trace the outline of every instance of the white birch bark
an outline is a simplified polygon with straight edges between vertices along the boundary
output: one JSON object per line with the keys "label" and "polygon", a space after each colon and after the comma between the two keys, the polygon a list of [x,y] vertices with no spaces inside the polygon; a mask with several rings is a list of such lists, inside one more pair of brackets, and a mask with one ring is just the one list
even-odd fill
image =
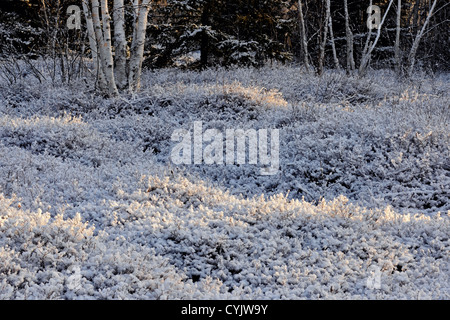
{"label": "white birch bark", "polygon": [[135,36],[132,41],[128,80],[129,89],[132,93],[140,88],[140,80],[141,74],[146,33],[146,29],[148,20],[148,15],[150,8],[150,0],[142,0],[137,10],[137,14],[134,29]]}
{"label": "white birch bark", "polygon": [[135,39],[136,37],[136,28],[135,28],[137,21],[139,12],[139,8],[142,0],[131,0],[129,1],[133,1],[133,32],[132,39]]}
{"label": "white birch bark", "polygon": [[[99,66],[102,70],[104,76],[107,89],[109,95],[112,96],[119,94],[117,88],[115,84],[112,59],[112,54],[110,42],[111,40],[109,35],[104,36],[104,31],[109,29],[105,26],[102,31],[102,23],[109,23],[109,20],[105,17],[100,20],[100,5],[98,0],[91,0],[92,8],[92,18],[98,49],[99,47],[98,54]],[[106,0],[101,0],[104,5],[106,4]],[[109,46],[108,43],[108,38],[109,40]],[[102,11],[103,14],[103,8]]]}
{"label": "white birch bark", "polygon": [[307,44],[306,31],[305,26],[301,0],[298,0],[300,26],[301,32],[301,36],[302,46],[304,58],[304,64],[307,71],[311,70],[310,69],[309,60],[308,46]]}
{"label": "white birch bark", "polygon": [[340,68],[339,61],[337,55],[334,38],[333,26],[331,12],[331,5],[330,0],[327,0],[328,21],[328,25],[330,34],[330,38],[332,49],[333,55],[333,59],[335,66],[335,67],[338,71]]}
{"label": "white birch bark", "polygon": [[[362,57],[366,56],[367,53],[369,49],[371,36],[372,36],[372,29],[369,29],[369,31],[367,35],[366,40],[364,47],[362,51]],[[369,4],[369,8],[371,8],[374,1],[370,0]]]}
{"label": "white birch bark", "polygon": [[[142,66],[148,16],[151,0],[131,0],[134,16],[133,31],[130,58],[127,57],[128,54],[127,39],[125,31],[125,8],[124,0],[113,0],[114,34],[114,48],[112,44],[111,27],[111,18],[108,7],[108,0],[82,0],[83,9],[87,23],[87,29],[89,37],[89,44],[91,48],[93,61],[99,76],[101,90],[102,89],[107,92],[109,96],[115,96],[119,94],[119,89],[123,89],[127,88],[132,92],[139,89]],[[115,56],[112,54],[114,49]]]}
{"label": "white birch bark", "polygon": [[97,70],[98,68],[98,51],[96,38],[93,24],[91,12],[89,9],[88,0],[83,0],[82,3],[83,10],[85,17],[87,26],[87,30],[90,48],[94,66]]}
{"label": "white birch bark", "polygon": [[124,0],[114,0],[113,14],[114,26],[114,38],[115,60],[115,65],[116,83],[119,89],[123,89],[126,87],[127,83],[126,65],[127,61],[127,44],[124,25],[125,23],[125,19]]}
{"label": "white birch bark", "polygon": [[107,0],[101,0],[102,28],[103,26],[103,43],[102,45],[104,52],[102,56],[104,73],[107,80],[109,93],[111,95],[118,95],[118,90],[115,82],[114,69],[114,64],[112,46],[111,32],[111,28],[110,21],[111,23],[111,18],[109,13]]}
{"label": "white birch bark", "polygon": [[362,57],[360,66],[359,71],[359,75],[364,75],[368,66],[371,56],[371,54],[375,47],[378,41],[381,34],[381,30],[388,13],[390,8],[391,7],[394,0],[390,0],[388,7],[377,29],[377,34],[375,39],[371,46],[368,48],[367,52],[364,53]]}
{"label": "white birch bark", "polygon": [[103,72],[99,59],[99,49],[94,27],[92,16],[92,12],[90,8],[89,0],[83,0],[82,3],[83,10],[86,20],[89,43],[91,52],[93,64],[95,69],[94,70],[97,77],[97,80],[99,84],[100,90],[106,90],[106,86],[107,87]]}
{"label": "white birch bark", "polygon": [[419,43],[430,20],[433,14],[437,1],[438,0],[434,0],[426,19],[424,24],[421,29],[417,34],[414,41],[409,54],[408,57],[408,75],[411,75],[414,68],[415,62],[415,58]]}
{"label": "white birch bark", "polygon": [[347,63],[347,73],[349,73],[355,70],[354,52],[353,39],[353,34],[350,28],[349,22],[348,1],[349,0],[344,0],[345,22],[346,35]]}
{"label": "white birch bark", "polygon": [[401,11],[402,1],[398,0],[397,7],[396,28],[396,36],[394,48],[394,52],[395,58],[394,56],[395,64],[395,69],[398,74],[400,71],[401,64],[400,51],[400,40],[401,20]]}
{"label": "white birch bark", "polygon": [[320,76],[323,72],[325,55],[325,49],[327,41],[328,33],[328,23],[330,12],[328,9],[328,0],[327,1],[327,6],[326,15],[323,26],[323,37],[321,45],[320,43],[319,54],[319,64],[318,73]]}

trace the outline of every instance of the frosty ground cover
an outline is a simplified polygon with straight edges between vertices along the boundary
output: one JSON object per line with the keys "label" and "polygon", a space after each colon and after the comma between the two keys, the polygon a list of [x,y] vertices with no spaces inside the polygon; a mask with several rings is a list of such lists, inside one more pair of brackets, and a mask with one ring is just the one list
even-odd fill
{"label": "frosty ground cover", "polygon": [[[137,95],[105,100],[94,92],[89,79],[64,86],[37,82],[30,78],[13,85],[1,82],[0,89],[0,297],[4,299],[218,299],[349,299],[449,299],[450,137],[449,76],[419,75],[408,81],[399,79],[389,72],[379,71],[360,79],[332,71],[321,77],[306,74],[295,68],[279,66],[257,70],[208,70],[201,73],[175,70],[148,72],[143,76],[143,89]],[[280,172],[273,176],[260,176],[258,165],[197,165],[175,166],[170,160],[172,131],[181,128],[192,130],[193,121],[202,121],[204,129],[280,129]]]}

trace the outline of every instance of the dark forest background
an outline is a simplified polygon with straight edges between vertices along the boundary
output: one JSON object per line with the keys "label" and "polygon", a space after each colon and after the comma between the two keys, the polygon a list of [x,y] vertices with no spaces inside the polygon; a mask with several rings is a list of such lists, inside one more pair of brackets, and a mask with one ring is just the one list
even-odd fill
{"label": "dark forest background", "polygon": [[[149,15],[144,66],[148,68],[160,68],[174,66],[181,66],[189,68],[203,68],[213,66],[260,66],[277,61],[293,61],[301,64],[304,60],[301,37],[301,27],[297,0],[167,0],[154,3]],[[69,30],[66,25],[68,17],[67,7],[74,4],[81,7],[81,1],[69,0],[1,0],[0,25],[0,48],[2,57],[20,56],[32,59],[42,56],[62,59],[60,65],[69,77],[71,64],[88,55],[89,48],[84,26],[79,30]],[[440,0],[420,42],[416,57],[416,66],[427,71],[449,71],[450,65],[449,1]],[[326,12],[325,1],[302,0],[309,62],[318,71],[320,58],[320,45],[323,39]],[[432,0],[402,1],[400,50],[402,62],[406,59],[416,35],[422,27],[431,7]],[[388,14],[370,62],[371,68],[394,68],[394,45],[396,34],[396,11],[397,1],[395,0]],[[348,6],[350,27],[353,34],[355,63],[359,64],[368,32],[366,22],[368,15],[366,10],[371,2],[350,0]],[[345,70],[347,45],[343,1],[331,1],[331,11],[333,35],[339,66]],[[328,68],[337,68],[331,49],[331,38],[328,32],[323,64]],[[372,1],[380,7],[383,15],[390,1]],[[130,11],[126,16],[132,19]],[[375,38],[376,29],[371,35]]]}

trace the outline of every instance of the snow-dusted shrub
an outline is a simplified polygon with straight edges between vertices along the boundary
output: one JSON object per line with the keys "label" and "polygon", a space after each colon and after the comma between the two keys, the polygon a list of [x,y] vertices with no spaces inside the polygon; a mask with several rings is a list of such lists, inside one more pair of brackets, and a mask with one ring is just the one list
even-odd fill
{"label": "snow-dusted shrub", "polygon": [[17,208],[17,203],[0,196],[0,255],[2,262],[0,269],[0,299],[172,299],[191,298],[220,297],[220,282],[207,279],[195,285],[180,274],[163,258],[157,255],[153,249],[127,243],[123,237],[112,241],[106,240],[104,234],[95,236],[93,228],[86,222],[82,223],[79,213],[74,219],[64,219],[62,215],[51,218],[49,213],[24,211]]}
{"label": "snow-dusted shrub", "polygon": [[[5,116],[0,119],[0,138],[5,146],[10,147],[15,146],[26,150],[30,150],[33,154],[45,154],[63,159],[76,159],[82,163],[92,166],[98,166],[103,162],[111,159],[111,146],[107,138],[82,120],[80,117],[73,117],[66,114],[62,117],[55,118],[46,116],[42,117],[33,117],[26,119],[20,117],[16,118]],[[116,144],[115,151],[119,147]]]}
{"label": "snow-dusted shrub", "polygon": [[[449,85],[445,78],[427,79],[421,83],[399,82],[392,74],[380,72],[361,79],[347,77],[342,73],[327,73],[321,78],[299,73],[295,69],[280,67],[280,70],[270,69],[255,70],[241,69],[230,72],[209,70],[199,74],[190,72],[176,73],[169,71],[160,77],[167,85],[155,84],[149,79],[148,95],[154,95],[164,89],[164,95],[172,98],[164,98],[161,107],[151,107],[152,114],[180,128],[192,130],[192,122],[202,120],[205,128],[280,128],[281,166],[280,175],[273,177],[262,177],[257,174],[258,169],[250,166],[190,166],[185,169],[240,193],[251,195],[260,193],[273,194],[290,192],[290,197],[317,201],[322,197],[330,199],[341,194],[347,195],[351,199],[372,206],[389,203],[400,209],[412,209],[424,212],[446,211],[450,209],[448,201],[450,185],[448,173],[450,111],[446,102],[447,97],[442,88]],[[265,99],[256,99],[251,95],[240,95],[238,99],[229,93],[244,92],[242,86],[250,88],[267,88],[263,92],[274,90],[277,94],[270,108],[266,108]],[[169,161],[170,143],[164,141],[157,155],[161,161]],[[226,90],[238,83],[238,90]],[[215,88],[210,92],[200,89],[209,87]],[[228,95],[220,94],[221,90]]]}
{"label": "snow-dusted shrub", "polygon": [[[80,85],[80,90],[31,81],[15,86],[0,86],[0,299],[177,299],[192,298],[283,299],[287,298],[447,299],[449,295],[449,211],[450,169],[448,103],[448,77],[424,78],[421,83],[401,82],[384,72],[371,74],[359,80],[327,72],[321,78],[301,73],[295,68],[209,70],[199,73],[167,70],[143,74],[143,90],[135,95],[112,99],[97,97]],[[260,176],[257,166],[194,165],[176,167],[170,160],[172,130],[181,128],[191,130],[194,121],[202,121],[204,129],[245,129],[276,128],[280,130],[280,173],[274,176]]]}
{"label": "snow-dusted shrub", "polygon": [[[128,241],[153,247],[195,282],[210,277],[219,279],[235,298],[281,299],[296,298],[422,298],[426,297],[443,298],[448,294],[449,288],[437,284],[449,282],[448,258],[449,243],[446,231],[449,226],[449,217],[429,217],[397,214],[391,208],[370,210],[349,204],[344,196],[329,202],[323,201],[316,205],[297,200],[290,200],[281,195],[270,197],[240,198],[199,182],[193,183],[184,178],[152,176],[142,180],[142,188],[130,194],[124,193],[111,206],[115,211],[112,234],[126,237]],[[374,266],[381,270],[381,288],[374,290],[366,285]],[[422,278],[428,285],[419,289],[414,283]],[[433,245],[426,244],[432,239]]]}

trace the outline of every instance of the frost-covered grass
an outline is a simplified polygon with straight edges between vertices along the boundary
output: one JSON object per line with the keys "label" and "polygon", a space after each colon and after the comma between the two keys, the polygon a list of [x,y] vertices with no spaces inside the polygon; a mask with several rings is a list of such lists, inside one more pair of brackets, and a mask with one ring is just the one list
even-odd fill
{"label": "frost-covered grass", "polygon": [[[330,72],[319,78],[289,67],[259,69],[209,70],[200,73],[169,70],[146,73],[143,78],[143,89],[138,95],[106,100],[92,93],[89,80],[57,87],[27,79],[16,85],[0,84],[0,294],[3,299],[420,299],[450,299],[450,200],[450,78],[446,75],[433,77],[418,75],[410,81],[399,80],[388,72],[374,72],[364,79],[350,78],[338,72]],[[192,129],[193,121],[203,121],[204,129],[280,128],[280,173],[274,176],[260,176],[257,165],[210,165],[174,166],[169,157],[173,144],[170,138],[174,128]],[[374,277],[374,269],[379,271],[379,288],[367,285]]]}

